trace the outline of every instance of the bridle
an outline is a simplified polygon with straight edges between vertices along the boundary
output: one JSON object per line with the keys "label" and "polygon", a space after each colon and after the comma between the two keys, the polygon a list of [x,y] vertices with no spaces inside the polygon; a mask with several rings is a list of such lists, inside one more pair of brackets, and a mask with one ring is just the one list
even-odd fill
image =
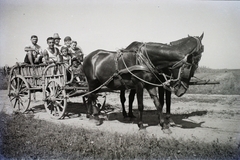
{"label": "bridle", "polygon": [[[156,71],[157,70],[156,68],[151,61],[146,50],[142,48],[146,47],[146,45],[148,44],[144,43],[139,47],[137,54],[139,59],[139,56],[145,63],[149,69],[149,70],[155,77],[160,83],[160,85],[146,81],[145,80],[138,77],[129,70],[123,58],[121,55],[123,63],[130,74],[132,75],[139,80],[150,85],[152,85],[158,87],[160,86],[172,92],[176,90],[176,89],[179,84],[182,85],[187,91],[188,87],[182,82],[182,78],[190,78],[191,71],[193,66],[195,66],[196,69],[197,67],[198,66],[194,63],[193,56],[192,59],[192,63],[190,63],[187,61],[189,56],[190,56],[197,52],[197,53],[201,50],[199,49],[203,49],[203,45],[201,44],[201,40],[197,37],[193,37],[197,42],[197,46],[188,54],[181,60],[177,62],[168,69],[173,70],[179,68],[177,78],[173,78],[173,72],[171,72],[171,76],[167,75],[164,73]],[[162,82],[156,74],[156,72],[159,76],[163,76],[165,80],[165,82]],[[188,73],[182,77],[183,73]],[[170,85],[173,84],[172,86]],[[145,56],[144,54],[145,52]],[[146,60],[147,58],[147,62]]]}

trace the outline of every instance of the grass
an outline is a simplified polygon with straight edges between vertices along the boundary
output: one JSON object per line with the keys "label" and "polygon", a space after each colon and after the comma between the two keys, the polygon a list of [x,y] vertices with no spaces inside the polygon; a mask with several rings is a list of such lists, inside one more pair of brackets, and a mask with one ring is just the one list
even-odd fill
{"label": "grass", "polygon": [[16,114],[11,116],[5,114],[1,111],[0,116],[1,117],[0,124],[1,127],[0,134],[1,139],[0,144],[0,148],[1,154],[7,159],[240,159],[239,150],[240,149],[227,144],[221,144],[216,141],[209,143],[204,143],[197,141],[188,140],[188,141],[172,139],[158,139],[154,137],[149,137],[143,134],[131,135],[112,134],[105,132],[96,132],[96,131],[55,124],[41,120],[34,119],[33,116],[29,115]]}

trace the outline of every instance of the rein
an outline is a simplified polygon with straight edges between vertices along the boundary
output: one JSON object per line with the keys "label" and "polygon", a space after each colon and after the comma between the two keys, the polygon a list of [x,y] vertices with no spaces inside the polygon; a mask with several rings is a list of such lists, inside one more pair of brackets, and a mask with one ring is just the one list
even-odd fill
{"label": "rein", "polygon": [[[137,64],[134,66],[128,67],[122,55],[122,51],[118,51],[118,53],[115,59],[115,63],[116,73],[113,74],[110,78],[97,88],[81,96],[83,96],[83,97],[88,95],[100,89],[104,86],[106,85],[114,79],[114,77],[120,77],[124,73],[129,73],[136,78],[141,81],[147,84],[158,87],[163,87],[168,90],[172,92],[176,86],[180,83],[187,90],[187,86],[180,80],[184,65],[188,65],[190,66],[195,65],[187,62],[187,57],[192,54],[199,50],[202,47],[201,42],[197,37],[193,37],[197,42],[197,47],[195,48],[181,60],[175,63],[170,69],[175,69],[180,67],[179,71],[178,72],[178,77],[175,79],[172,78],[172,76],[167,76],[171,79],[167,79],[167,77],[164,73],[158,73],[158,74],[163,76],[166,81],[162,82],[155,73],[156,72],[156,68],[155,67],[152,63],[150,59],[146,50],[144,50],[146,56],[144,56],[142,48],[145,44],[146,47],[146,43],[144,43],[140,46],[136,55],[137,56],[136,60],[139,64],[138,66]],[[152,73],[155,77],[161,84],[152,83],[145,80],[132,73],[132,71],[136,71],[134,70],[148,71]],[[123,63],[126,69],[118,70],[118,61],[121,57]],[[170,86],[170,82],[178,82],[176,81],[180,81],[179,83],[175,83],[174,86]],[[121,77],[120,79],[120,81],[122,81]]]}

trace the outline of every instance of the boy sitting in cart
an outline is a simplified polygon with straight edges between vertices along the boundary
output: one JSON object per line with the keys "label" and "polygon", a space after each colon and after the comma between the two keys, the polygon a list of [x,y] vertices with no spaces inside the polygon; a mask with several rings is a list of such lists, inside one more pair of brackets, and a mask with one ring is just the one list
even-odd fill
{"label": "boy sitting in cart", "polygon": [[68,68],[71,66],[72,62],[72,57],[69,53],[69,51],[67,47],[63,46],[61,49],[62,56],[63,62],[67,67]]}
{"label": "boy sitting in cart", "polygon": [[79,85],[84,86],[86,85],[85,76],[83,72],[83,70],[81,62],[75,57],[72,59],[72,65],[71,67],[74,75],[74,79],[73,82],[77,82]]}

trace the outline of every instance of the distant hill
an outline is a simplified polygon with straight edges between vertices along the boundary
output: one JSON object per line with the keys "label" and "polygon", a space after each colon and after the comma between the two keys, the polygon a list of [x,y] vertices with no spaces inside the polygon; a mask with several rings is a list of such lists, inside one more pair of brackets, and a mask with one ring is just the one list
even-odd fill
{"label": "distant hill", "polygon": [[188,90],[187,93],[191,93],[196,94],[194,93],[205,94],[219,94],[240,95],[240,69],[212,69],[204,67],[200,67],[195,74],[195,76],[201,79],[215,81],[219,81],[220,83],[221,84],[211,85],[198,85],[200,86],[195,85],[191,85]]}
{"label": "distant hill", "polygon": [[[211,85],[191,85],[188,90],[187,93],[198,94],[217,94],[240,95],[240,69],[213,69],[205,67],[199,67],[196,73],[195,72],[195,76],[201,79],[215,81],[219,81],[220,83],[221,84]],[[0,90],[8,89],[7,88],[7,79],[4,75],[3,73],[3,69],[1,66],[0,71]]]}

